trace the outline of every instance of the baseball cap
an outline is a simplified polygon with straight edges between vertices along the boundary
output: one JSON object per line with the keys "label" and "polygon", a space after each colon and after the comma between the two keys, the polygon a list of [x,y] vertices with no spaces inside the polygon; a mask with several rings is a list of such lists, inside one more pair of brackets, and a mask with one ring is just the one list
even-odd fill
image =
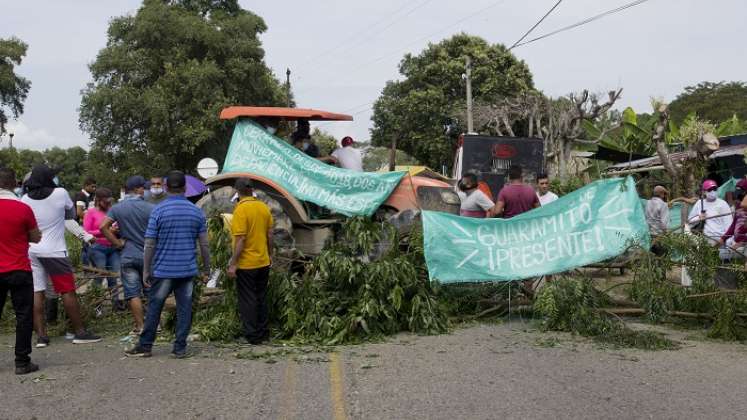
{"label": "baseball cap", "polygon": [[128,178],[126,182],[125,187],[127,191],[131,191],[138,188],[143,188],[145,185],[145,178],[139,175],[135,175]]}
{"label": "baseball cap", "polygon": [[180,189],[185,187],[186,183],[186,178],[184,173],[177,170],[175,170],[168,173],[167,178],[167,189]]}
{"label": "baseball cap", "polygon": [[703,191],[708,191],[709,189],[718,187],[718,185],[716,182],[716,181],[710,179],[706,179],[703,183],[702,187]]}
{"label": "baseball cap", "polygon": [[348,146],[354,143],[354,142],[353,138],[349,136],[345,136],[341,141],[341,145],[344,147]]}

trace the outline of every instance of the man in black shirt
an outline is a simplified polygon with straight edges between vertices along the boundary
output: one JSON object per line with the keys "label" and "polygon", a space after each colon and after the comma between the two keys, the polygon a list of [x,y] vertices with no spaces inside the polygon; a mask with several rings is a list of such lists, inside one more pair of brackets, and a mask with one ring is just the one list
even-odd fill
{"label": "man in black shirt", "polygon": [[94,200],[95,191],[97,186],[95,180],[91,177],[85,178],[83,189],[75,194],[74,200],[76,207],[76,220],[80,223],[82,222],[85,211],[89,208],[89,206]]}

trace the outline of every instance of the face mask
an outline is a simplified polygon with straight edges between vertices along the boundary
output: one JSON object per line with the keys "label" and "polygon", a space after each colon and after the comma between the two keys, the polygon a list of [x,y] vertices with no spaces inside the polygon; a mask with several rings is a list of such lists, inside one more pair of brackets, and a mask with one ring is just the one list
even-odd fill
{"label": "face mask", "polygon": [[161,195],[163,192],[163,188],[161,187],[151,187],[150,190],[151,194],[156,195]]}
{"label": "face mask", "polygon": [[53,183],[57,186],[59,186],[60,185],[59,180],[59,179],[56,175],[53,179]]}
{"label": "face mask", "polygon": [[707,201],[715,201],[717,198],[717,191],[709,191],[706,193],[706,197]]}
{"label": "face mask", "polygon": [[302,147],[304,151],[308,149],[309,145],[309,143],[307,142],[303,142]]}
{"label": "face mask", "polygon": [[14,189],[14,194],[19,197],[21,197],[23,194],[23,189],[20,187],[18,187]]}
{"label": "face mask", "polygon": [[266,130],[269,133],[274,135],[276,133],[277,129],[278,128],[272,127],[267,127]]}

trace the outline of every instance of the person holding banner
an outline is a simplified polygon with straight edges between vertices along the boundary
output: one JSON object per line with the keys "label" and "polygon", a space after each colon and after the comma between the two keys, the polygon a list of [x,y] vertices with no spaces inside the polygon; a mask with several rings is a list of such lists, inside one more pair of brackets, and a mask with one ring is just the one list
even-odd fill
{"label": "person holding banner", "polygon": [[540,206],[539,198],[531,186],[524,184],[522,177],[522,167],[518,165],[512,165],[509,169],[508,173],[509,177],[509,184],[504,186],[499,193],[497,201],[495,205],[488,213],[488,217],[501,217],[507,219],[531,210]]}
{"label": "person holding banner", "polygon": [[459,192],[457,192],[461,200],[460,211],[460,215],[466,217],[485,218],[489,210],[494,207],[494,203],[484,192],[479,189],[478,181],[476,175],[468,172],[458,183]]}

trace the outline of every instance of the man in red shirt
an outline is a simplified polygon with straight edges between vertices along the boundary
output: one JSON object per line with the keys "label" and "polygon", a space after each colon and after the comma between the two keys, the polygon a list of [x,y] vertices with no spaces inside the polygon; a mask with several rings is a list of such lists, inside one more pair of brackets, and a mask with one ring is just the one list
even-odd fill
{"label": "man in red shirt", "polygon": [[13,192],[17,184],[14,170],[7,168],[0,168],[0,212],[3,216],[0,220],[0,276],[0,316],[3,309],[7,295],[10,293],[16,317],[15,370],[16,374],[26,374],[39,370],[38,366],[30,361],[30,357],[33,326],[33,281],[30,261],[28,256],[29,242],[38,243],[41,239],[41,233],[39,229],[32,209],[17,198]]}
{"label": "man in red shirt", "polygon": [[489,217],[501,217],[507,219],[541,206],[536,193],[532,187],[523,183],[522,176],[522,168],[518,165],[512,165],[509,170],[509,184],[504,186],[499,193],[496,204],[489,212]]}

